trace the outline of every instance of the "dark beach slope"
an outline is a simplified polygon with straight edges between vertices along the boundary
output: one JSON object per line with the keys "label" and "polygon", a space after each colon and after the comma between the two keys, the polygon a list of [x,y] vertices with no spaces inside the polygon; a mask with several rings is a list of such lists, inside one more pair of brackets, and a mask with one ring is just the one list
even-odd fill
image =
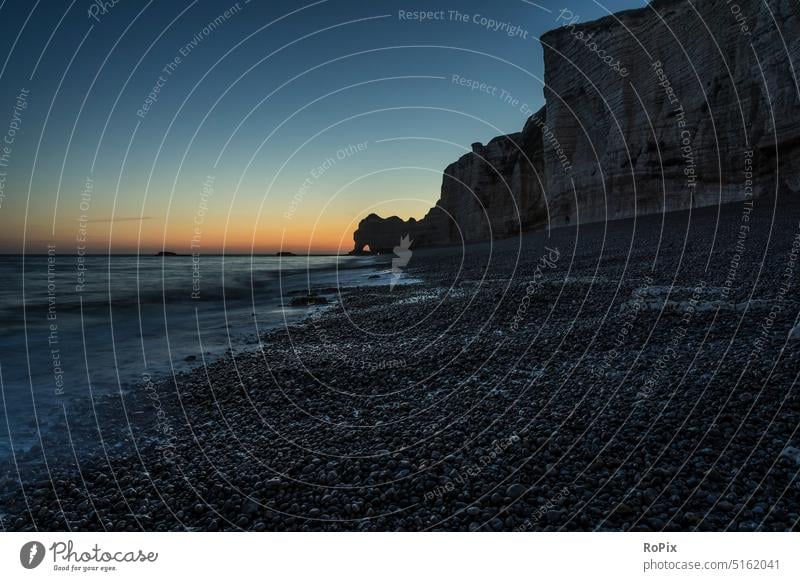
{"label": "dark beach slope", "polygon": [[112,398],[96,404],[108,454],[97,447],[98,435],[90,409],[69,416],[76,438],[95,442],[92,459],[82,460],[80,475],[68,458],[51,461],[52,479],[22,466],[24,496],[13,467],[6,475],[3,525],[9,529],[209,530],[230,529],[281,530],[797,530],[800,501],[799,463],[785,448],[799,446],[800,403],[796,386],[800,340],[791,336],[800,305],[797,297],[800,202],[762,199],[752,213],[742,204],[553,230],[488,244],[416,251],[406,269],[420,284],[342,290],[339,302],[310,321],[266,334],[263,351],[220,360],[187,375],[140,389],[121,398]]}

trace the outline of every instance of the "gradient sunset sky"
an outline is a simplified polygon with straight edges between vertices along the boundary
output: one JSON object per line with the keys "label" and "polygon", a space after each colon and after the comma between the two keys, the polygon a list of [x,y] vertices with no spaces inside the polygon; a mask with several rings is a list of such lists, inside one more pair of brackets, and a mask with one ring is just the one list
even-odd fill
{"label": "gradient sunset sky", "polygon": [[[624,9],[642,6],[641,2],[548,1],[368,2],[332,0],[316,2],[134,1],[101,2],[16,0],[0,2],[0,78],[0,201],[0,253],[43,252],[52,243],[60,254],[75,254],[79,232],[86,231],[90,252],[151,253],[161,249],[188,253],[193,236],[203,252],[349,252],[356,223],[368,213],[421,218],[438,197],[442,169],[469,150],[470,143],[521,130],[528,113],[542,106],[542,52],[537,36],[559,25],[558,12],[567,7],[584,22]],[[401,11],[444,11],[445,19],[422,22],[401,18]],[[494,95],[453,83],[453,74],[497,88]],[[494,32],[481,23],[483,16],[508,26]]]}

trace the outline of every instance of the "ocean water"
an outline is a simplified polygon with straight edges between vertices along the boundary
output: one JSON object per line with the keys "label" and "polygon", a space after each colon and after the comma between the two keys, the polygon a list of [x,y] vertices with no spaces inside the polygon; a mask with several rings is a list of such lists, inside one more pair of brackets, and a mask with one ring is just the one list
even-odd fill
{"label": "ocean water", "polygon": [[292,294],[322,287],[352,287],[387,283],[387,272],[375,279],[376,257],[349,257],[203,256],[196,260],[189,256],[84,256],[33,256],[0,256],[0,415],[0,457],[31,447],[55,416],[68,408],[85,409],[88,398],[128,389],[149,376],[155,380],[191,368],[227,352],[257,347],[258,336],[271,328],[296,321],[309,314],[309,308],[290,307]]}

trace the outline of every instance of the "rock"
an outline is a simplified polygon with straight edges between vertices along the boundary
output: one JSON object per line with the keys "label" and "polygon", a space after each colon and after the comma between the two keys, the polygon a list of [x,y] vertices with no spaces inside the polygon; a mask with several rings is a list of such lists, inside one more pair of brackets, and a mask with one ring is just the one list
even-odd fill
{"label": "rock", "polygon": [[406,222],[396,216],[383,219],[374,213],[369,215],[360,222],[357,229],[354,233],[354,240],[355,246],[352,254],[362,254],[366,252],[366,247],[370,247],[368,253],[377,254],[392,254],[394,247],[398,245],[404,236],[413,234],[416,228],[416,221],[412,218]]}
{"label": "rock", "polygon": [[330,303],[326,297],[318,295],[307,295],[293,298],[290,304],[293,307],[297,307],[319,305],[324,305]]}
{"label": "rock", "polygon": [[[740,179],[723,176],[744,176],[747,143],[752,151],[753,188],[755,195],[774,187],[774,149],[782,148],[788,172],[780,178],[794,192],[800,184],[800,127],[794,114],[799,104],[789,59],[797,63],[800,47],[795,44],[788,52],[776,38],[775,22],[781,23],[782,33],[797,37],[800,27],[796,4],[790,0],[745,0],[738,5],[751,31],[744,35],[721,0],[695,5],[673,0],[656,0],[643,8],[589,22],[563,26],[543,35],[546,108],[546,119],[564,156],[554,147],[545,147],[545,171],[551,216],[557,224],[574,223],[579,208],[582,223],[709,205],[745,199]],[[587,38],[618,65],[617,70],[604,64],[581,38]]]}
{"label": "rock", "polygon": [[654,517],[647,519],[647,523],[650,528],[655,531],[659,531],[663,530],[665,526],[665,522],[661,519],[656,517]]}
{"label": "rock", "polygon": [[546,206],[542,192],[543,163],[541,129],[539,125],[529,121],[521,132],[497,137],[485,145],[478,143],[472,144],[472,150],[444,170],[439,201],[422,220],[411,219],[405,222],[396,217],[384,219],[372,213],[361,221],[354,235],[354,254],[362,253],[367,245],[373,252],[390,253],[404,235],[409,235],[415,246],[449,244],[507,237],[546,223]]}
{"label": "rock", "polygon": [[[800,18],[793,0],[743,0],[737,6],[750,31],[744,35],[722,0],[710,0],[697,6],[676,0],[656,0],[645,7],[593,21],[568,23],[541,36],[544,54],[545,106],[529,118],[521,132],[494,138],[486,145],[474,143],[470,152],[444,170],[439,202],[420,220],[383,219],[373,213],[362,221],[354,234],[356,255],[369,246],[372,251],[390,252],[403,235],[410,235],[416,246],[450,244],[505,237],[546,225],[568,225],[580,222],[592,222],[734,202],[774,190],[776,151],[782,159],[781,187],[800,192],[800,124],[795,113],[800,105],[791,64],[800,60],[800,44],[792,42],[787,51],[774,26],[779,22],[785,39],[800,37]],[[741,187],[745,173],[752,174],[752,188]]]}
{"label": "rock", "polygon": [[563,511],[559,510],[551,510],[546,515],[546,520],[549,525],[554,525],[561,524],[564,516]]}
{"label": "rock", "polygon": [[507,488],[506,492],[507,496],[511,497],[513,499],[519,498],[526,492],[526,488],[520,484],[512,484]]}
{"label": "rock", "polygon": [[780,455],[791,460],[800,465],[800,449],[792,446],[788,446],[782,451]]}
{"label": "rock", "polygon": [[617,512],[621,515],[623,516],[627,516],[632,515],[634,511],[628,504],[622,503],[621,502],[617,508]]}

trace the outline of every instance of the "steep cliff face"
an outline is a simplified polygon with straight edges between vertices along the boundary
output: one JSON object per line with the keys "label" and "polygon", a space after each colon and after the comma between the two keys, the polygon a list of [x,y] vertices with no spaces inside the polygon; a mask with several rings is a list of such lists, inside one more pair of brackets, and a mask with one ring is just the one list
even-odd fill
{"label": "steep cliff face", "polygon": [[543,194],[545,180],[540,117],[544,116],[544,109],[529,119],[522,132],[493,138],[488,144],[474,143],[471,151],[447,167],[443,174],[440,199],[422,220],[403,221],[395,216],[384,219],[372,214],[363,220],[354,234],[355,253],[363,252],[367,245],[373,251],[385,251],[398,243],[401,236],[410,235],[415,246],[459,243],[511,236],[523,230],[546,223],[546,205]]}
{"label": "steep cliff face", "polygon": [[473,153],[464,156],[445,170],[441,191],[441,198],[437,206],[454,218],[450,220],[451,230],[448,235],[449,241],[471,241],[510,236],[536,225],[545,223],[546,208],[543,195],[544,183],[541,133],[537,124],[529,120],[522,132],[495,138],[484,146],[479,143],[473,144]]}
{"label": "steep cliff face", "polygon": [[[596,221],[735,201],[783,189],[800,192],[800,4],[795,0],[707,0],[691,3],[684,0],[657,0],[644,7],[585,23],[567,10],[561,16],[562,26],[543,35],[546,107],[529,119],[521,133],[497,137],[486,145],[474,144],[473,151],[445,169],[439,202],[423,220],[390,225],[415,239],[416,245],[456,243],[508,236],[535,227]],[[356,236],[356,249],[370,242]]]}
{"label": "steep cliff face", "polygon": [[[718,0],[690,3],[683,0],[661,0],[644,7],[584,24],[565,21],[565,25],[542,36],[544,51],[547,119],[572,168],[564,172],[561,157],[545,145],[545,170],[552,223],[593,221],[735,201],[746,197],[746,174],[752,172],[754,195],[776,190],[776,147],[784,163],[777,186],[797,189],[800,152],[800,105],[792,61],[800,66],[800,5],[794,0],[737,0],[736,4]],[[622,64],[617,72],[605,59]]]}

